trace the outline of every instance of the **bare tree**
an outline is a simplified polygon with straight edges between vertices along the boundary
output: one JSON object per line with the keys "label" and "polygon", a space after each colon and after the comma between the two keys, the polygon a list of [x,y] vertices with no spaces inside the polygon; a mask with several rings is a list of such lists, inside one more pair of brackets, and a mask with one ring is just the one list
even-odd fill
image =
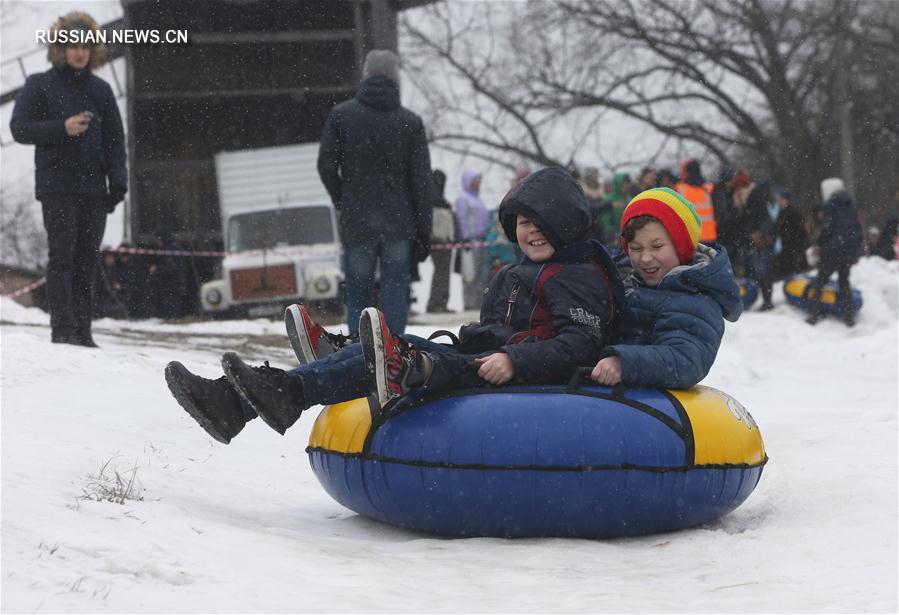
{"label": "bare tree", "polygon": [[0,191],[0,262],[6,265],[11,265],[33,269],[43,269],[46,262],[47,248],[46,236],[34,214],[35,202],[30,198],[17,194],[11,194],[9,189],[3,187]]}
{"label": "bare tree", "polygon": [[[755,161],[755,171],[791,188],[806,202],[817,202],[817,184],[824,176],[841,174],[842,161],[851,156],[863,201],[881,199],[897,186],[871,181],[870,170],[894,168],[899,154],[895,68],[899,63],[899,25],[894,4],[879,0],[733,0],[558,0],[475,11],[462,21],[444,5],[431,9],[428,27],[404,21],[418,87],[433,92],[434,144],[492,159],[524,158],[543,164],[559,164],[576,156],[584,138],[612,112],[633,118],[680,144],[690,144],[723,166]],[[564,123],[571,136],[560,145],[552,139]]]}

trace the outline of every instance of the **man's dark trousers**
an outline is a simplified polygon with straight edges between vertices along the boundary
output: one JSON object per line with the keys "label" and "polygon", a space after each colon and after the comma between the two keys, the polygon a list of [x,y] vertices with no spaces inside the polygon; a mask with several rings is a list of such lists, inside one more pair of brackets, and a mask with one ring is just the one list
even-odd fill
{"label": "man's dark trousers", "polygon": [[93,309],[93,280],[101,243],[106,224],[107,212],[102,195],[54,194],[42,196],[41,200],[44,225],[47,233],[49,254],[47,272],[47,297],[50,310],[53,340],[74,336],[82,341],[91,339],[91,321]]}

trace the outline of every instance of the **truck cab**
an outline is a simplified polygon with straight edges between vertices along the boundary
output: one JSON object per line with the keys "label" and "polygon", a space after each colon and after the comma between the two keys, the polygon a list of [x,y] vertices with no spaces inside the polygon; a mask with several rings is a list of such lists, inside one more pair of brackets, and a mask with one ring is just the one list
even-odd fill
{"label": "truck cab", "polygon": [[221,263],[222,277],[202,285],[201,302],[204,313],[256,317],[280,314],[289,303],[317,303],[327,310],[338,310],[342,306],[341,287],[343,279],[336,213],[318,177],[316,166],[318,143],[217,154],[215,159],[222,219],[223,242],[226,253]]}

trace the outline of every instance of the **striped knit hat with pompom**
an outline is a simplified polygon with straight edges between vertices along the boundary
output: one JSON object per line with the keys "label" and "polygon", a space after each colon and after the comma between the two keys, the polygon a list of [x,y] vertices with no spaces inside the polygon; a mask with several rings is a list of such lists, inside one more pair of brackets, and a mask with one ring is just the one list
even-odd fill
{"label": "striped knit hat with pompom", "polygon": [[[629,220],[644,215],[653,217],[666,229],[674,244],[675,250],[681,264],[687,264],[691,262],[700,238],[701,220],[691,203],[674,190],[667,188],[653,188],[639,194],[631,200],[624,210],[621,220],[622,232]],[[621,242],[624,252],[628,251],[627,243],[622,236]]]}

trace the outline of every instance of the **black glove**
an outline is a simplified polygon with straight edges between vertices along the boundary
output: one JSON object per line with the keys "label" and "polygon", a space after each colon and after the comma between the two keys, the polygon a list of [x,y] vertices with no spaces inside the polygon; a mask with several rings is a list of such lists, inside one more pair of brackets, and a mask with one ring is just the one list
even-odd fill
{"label": "black glove", "polygon": [[106,197],[105,203],[108,213],[113,213],[119,203],[123,201],[126,192],[124,189],[114,187],[110,189],[109,193]]}
{"label": "black glove", "polygon": [[427,237],[417,237],[413,240],[412,251],[412,255],[413,263],[420,263],[427,259],[431,250],[430,236]]}

